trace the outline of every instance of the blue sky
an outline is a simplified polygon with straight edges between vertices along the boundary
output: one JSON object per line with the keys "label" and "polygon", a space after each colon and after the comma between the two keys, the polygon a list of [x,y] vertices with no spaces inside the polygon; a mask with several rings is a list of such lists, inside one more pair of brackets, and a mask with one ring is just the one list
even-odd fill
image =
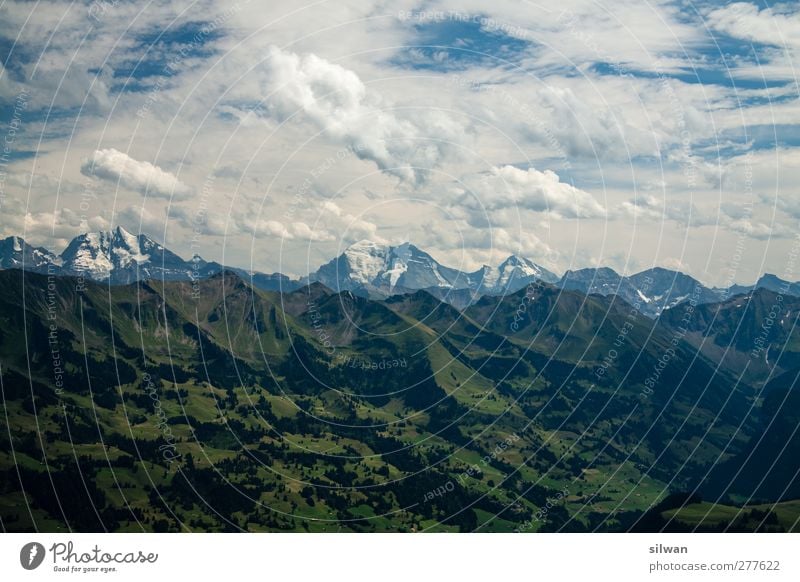
{"label": "blue sky", "polygon": [[59,250],[78,232],[117,225],[150,234],[186,256],[196,253],[233,264],[301,275],[362,238],[398,243],[409,239],[444,262],[477,267],[517,252],[557,272],[601,263],[629,273],[656,265],[684,270],[711,284],[724,284],[733,268],[737,282],[750,282],[766,270],[792,279],[790,260],[800,208],[795,184],[800,183],[800,111],[794,66],[800,47],[800,10],[795,3],[564,0],[553,7],[517,1],[408,1],[359,3],[229,2],[179,0],[147,3],[7,2],[0,7],[0,111],[7,133],[20,95],[26,106],[14,129],[2,193],[2,231]]}
{"label": "blue sky", "polygon": [[404,46],[388,63],[392,65],[403,68],[444,72],[470,69],[479,66],[502,67],[506,68],[517,63],[534,47],[531,39],[518,38],[501,29],[487,28],[481,25],[481,21],[490,18],[483,14],[465,15],[464,19],[447,19],[423,21],[413,25],[413,33],[419,44]]}

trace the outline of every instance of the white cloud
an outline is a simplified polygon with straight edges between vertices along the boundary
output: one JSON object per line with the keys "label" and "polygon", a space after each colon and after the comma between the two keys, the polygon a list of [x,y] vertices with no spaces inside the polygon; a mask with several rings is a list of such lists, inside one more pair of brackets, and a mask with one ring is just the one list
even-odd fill
{"label": "white cloud", "polygon": [[113,183],[118,183],[126,188],[146,196],[178,200],[189,198],[192,194],[192,190],[174,175],[146,161],[139,161],[120,151],[112,148],[95,151],[93,157],[82,164],[81,171],[85,176],[95,176]]}
{"label": "white cloud", "polygon": [[[759,5],[747,2],[736,2],[711,11],[706,18],[709,26],[716,30],[737,38],[769,45],[800,48],[800,13],[796,11],[790,12],[769,7],[760,9]],[[790,5],[782,5],[785,10]]]}
{"label": "white cloud", "polygon": [[434,220],[423,225],[425,234],[418,245],[431,252],[437,251],[437,258],[445,264],[455,267],[463,271],[474,271],[485,265],[497,265],[513,254],[529,258],[550,269],[556,269],[559,258],[558,252],[530,231],[501,227],[481,229],[474,228],[465,223],[454,224],[451,228],[441,229]]}
{"label": "white cloud", "polygon": [[791,231],[779,224],[769,225],[752,216],[752,209],[741,205],[722,203],[717,211],[701,210],[694,203],[677,200],[660,199],[654,196],[643,196],[627,201],[620,205],[620,216],[629,216],[639,220],[659,222],[671,221],[684,228],[716,226],[750,238],[763,241],[791,236]]}
{"label": "white cloud", "polygon": [[125,227],[130,231],[136,233],[143,233],[160,240],[164,239],[166,234],[168,238],[164,240],[164,244],[171,244],[174,240],[171,229],[169,229],[165,212],[154,212],[144,207],[141,205],[132,205],[122,209],[117,214],[114,222]]}
{"label": "white cloud", "polygon": [[718,217],[701,211],[692,201],[674,200],[669,200],[651,195],[646,195],[623,202],[618,210],[621,217],[629,217],[640,219],[657,221],[670,220],[684,227],[692,226],[696,227],[718,224]]}
{"label": "white cloud", "polygon": [[796,96],[797,59],[800,54],[800,12],[795,5],[788,3],[775,4],[771,7],[760,8],[756,3],[738,2],[709,11],[705,22],[711,29],[744,41],[768,46],[753,48],[758,58],[742,57],[734,57],[729,60],[730,74],[735,78],[783,81],[788,81]]}
{"label": "white cloud", "polygon": [[731,219],[727,217],[722,221],[728,229],[753,239],[767,241],[774,239],[791,237],[795,235],[794,231],[778,224],[771,225],[748,219]]}
{"label": "white cloud", "polygon": [[531,168],[524,170],[507,165],[500,167],[494,167],[488,172],[467,177],[463,180],[464,188],[458,202],[475,211],[493,211],[508,208],[522,208],[538,212],[545,212],[557,217],[568,218],[598,218],[606,215],[605,209],[595,199],[591,194],[562,181],[556,173],[549,170],[541,171]]}
{"label": "white cloud", "polygon": [[329,242],[335,240],[334,236],[323,228],[313,228],[303,222],[297,221],[287,224],[281,222],[276,220],[254,220],[248,217],[244,217],[239,223],[240,228],[244,229],[253,234],[256,238],[271,237],[287,240],[303,240],[311,242]]}
{"label": "white cloud", "polygon": [[[660,257],[711,256],[709,265],[720,265],[745,233],[753,267],[780,271],[787,240],[767,242],[794,226],[800,149],[792,146],[735,159],[748,148],[743,127],[796,124],[800,110],[796,96],[797,6],[785,2],[766,9],[747,2],[701,9],[701,18],[686,17],[685,8],[673,0],[563,1],[557,7],[521,5],[518,0],[450,0],[328,4],[303,8],[288,0],[239,4],[230,18],[231,4],[212,0],[114,4],[96,21],[66,0],[37,3],[9,0],[0,9],[0,38],[17,44],[5,71],[0,66],[0,95],[11,98],[24,88],[31,95],[14,150],[37,153],[35,160],[22,155],[9,164],[8,197],[18,197],[24,208],[13,215],[3,206],[4,230],[17,235],[27,226],[43,241],[49,241],[54,205],[78,211],[83,201],[82,161],[93,156],[99,144],[132,144],[129,151],[154,165],[121,181],[127,161],[105,177],[124,186],[115,195],[91,199],[90,222],[124,219],[152,230],[166,214],[161,199],[137,214],[141,192],[170,199],[174,167],[156,157],[156,152],[186,152],[186,163],[178,173],[185,184],[199,184],[228,164],[242,170],[219,181],[207,217],[197,220],[194,200],[169,206],[178,235],[201,229],[205,254],[220,251],[226,229],[225,254],[231,264],[248,261],[255,216],[260,237],[286,237],[286,267],[270,252],[258,253],[259,269],[296,268],[311,257],[328,260],[338,239],[410,240],[429,250],[467,248],[465,255],[487,263],[489,248],[541,258],[548,251],[536,237],[582,261],[594,256],[603,263],[624,248],[646,265],[657,248]],[[408,51],[404,62],[397,47],[419,46],[428,37],[447,45],[446,27],[424,26],[397,18],[398,12],[422,9],[485,17],[499,26],[483,28],[500,42],[506,25],[524,31],[506,63],[464,59],[463,42],[477,41],[477,30],[433,53]],[[141,40],[222,16],[217,34],[168,74],[163,65],[177,52],[172,42]],[[702,75],[705,70],[742,77],[793,82],[761,88],[731,87]],[[705,25],[740,44],[723,71]],[[430,206],[417,206],[405,195],[427,178]],[[359,150],[317,177],[311,172],[348,147]],[[495,175],[510,162],[524,169],[518,184]],[[52,180],[30,187],[11,178],[17,170]],[[58,216],[58,238],[78,234],[73,218]],[[156,98],[143,124],[135,113],[150,97]],[[469,176],[462,192],[453,193],[452,176]],[[574,216],[608,217],[585,228]],[[126,80],[124,74],[138,64],[148,75]],[[175,237],[176,251],[186,252],[190,236]],[[682,82],[696,64],[702,73],[697,82]],[[565,168],[583,195],[569,193]],[[336,199],[335,207],[319,204],[323,193]],[[763,200],[750,215],[743,202]],[[121,90],[125,81],[135,81],[137,91]],[[311,174],[314,193],[301,184]],[[52,103],[58,115],[43,116]],[[371,200],[360,194],[361,189],[376,193]],[[395,197],[392,206],[372,204]],[[402,178],[400,189],[386,175]],[[633,215],[644,227],[631,229]],[[652,228],[667,217],[667,228]]]}
{"label": "white cloud", "polygon": [[335,237],[324,229],[314,228],[303,222],[292,222],[289,229],[293,237],[299,239],[314,242],[323,242],[335,240]]}
{"label": "white cloud", "polygon": [[254,236],[258,236],[263,233],[264,235],[289,239],[293,239],[294,237],[291,233],[288,228],[278,221],[270,220],[266,221],[261,221],[253,224],[253,230]]}
{"label": "white cloud", "polygon": [[800,196],[794,195],[790,197],[789,196],[772,199],[768,197],[764,196],[761,199],[764,204],[773,204],[785,213],[795,219],[800,219]]}
{"label": "white cloud", "polygon": [[266,88],[267,94],[265,98],[270,114],[278,120],[285,121],[296,116],[301,120],[306,119],[332,139],[350,146],[360,159],[372,161],[383,171],[410,183],[419,184],[425,181],[429,171],[439,166],[448,158],[456,155],[457,146],[467,141],[467,132],[464,126],[446,114],[435,110],[414,109],[405,110],[398,108],[367,87],[355,72],[312,54],[302,56],[273,47],[269,48],[266,61],[269,77]]}
{"label": "white cloud", "polygon": [[329,200],[322,203],[322,212],[320,218],[320,222],[326,224],[330,230],[339,233],[343,241],[348,242],[354,242],[365,239],[368,239],[378,243],[383,243],[388,242],[378,234],[378,225],[370,221],[363,218],[344,211],[335,203]]}
{"label": "white cloud", "polygon": [[6,201],[2,208],[3,216],[2,232],[7,236],[13,235],[22,237],[31,244],[44,246],[57,252],[61,251],[72,238],[83,232],[99,230],[106,230],[109,226],[109,222],[105,217],[98,215],[85,216],[65,207],[55,211],[26,211],[24,204],[20,201],[11,199]]}
{"label": "white cloud", "polygon": [[228,218],[226,214],[217,212],[212,209],[202,206],[195,208],[173,205],[171,205],[169,211],[169,217],[176,220],[179,224],[194,233],[215,237],[233,234],[235,230],[235,224]]}

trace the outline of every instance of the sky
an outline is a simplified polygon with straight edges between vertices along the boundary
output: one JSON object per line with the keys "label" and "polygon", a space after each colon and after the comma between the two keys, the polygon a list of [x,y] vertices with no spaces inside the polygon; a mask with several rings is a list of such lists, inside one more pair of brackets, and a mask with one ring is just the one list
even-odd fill
{"label": "sky", "polygon": [[523,0],[321,1],[18,1],[0,1],[0,232],[60,252],[76,234],[118,226],[150,236],[187,258],[193,255],[259,271],[306,275],[359,239],[394,244],[410,241],[445,264],[470,271],[517,253],[556,272],[601,265],[629,274],[655,266],[681,270],[712,286],[752,282],[766,271],[791,280],[800,280],[798,221],[800,217],[800,91],[794,64],[800,54],[800,7],[799,3],[641,0],[533,2]]}

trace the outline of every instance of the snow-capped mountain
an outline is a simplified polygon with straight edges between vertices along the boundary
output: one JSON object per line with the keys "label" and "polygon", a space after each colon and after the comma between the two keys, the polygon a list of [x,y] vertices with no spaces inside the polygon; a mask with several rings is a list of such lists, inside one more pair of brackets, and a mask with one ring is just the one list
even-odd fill
{"label": "snow-capped mountain", "polygon": [[550,283],[557,283],[559,278],[548,270],[527,259],[512,255],[497,267],[484,266],[482,272],[482,279],[479,290],[488,294],[502,294],[513,293],[523,288],[532,282],[538,280]]}
{"label": "snow-capped mountain", "polygon": [[115,230],[89,233],[83,234],[73,239],[61,255],[63,268],[66,273],[76,275],[84,275],[96,280],[110,280],[117,285],[145,279],[185,279],[194,272],[191,262],[186,261],[143,234],[135,235],[118,226]]}
{"label": "snow-capped mountain", "polygon": [[306,278],[292,279],[280,273],[265,274],[205,261],[198,256],[185,260],[144,234],[135,235],[118,226],[115,230],[82,234],[74,239],[59,256],[42,247],[33,247],[15,235],[0,241],[0,269],[20,269],[56,275],[79,275],[113,284],[125,284],[143,280],[190,280],[209,277],[227,269],[263,290],[290,292],[310,283],[318,282],[335,291],[351,291],[359,295],[381,298],[423,290],[460,309],[467,307],[485,295],[503,295],[516,292],[536,280],[588,294],[617,295],[649,317],[657,317],[664,311],[691,300],[701,304],[719,302],[729,297],[762,288],[789,295],[800,296],[800,283],[789,283],[773,275],[764,275],[752,286],[735,285],[726,289],[708,288],[686,274],[662,268],[654,268],[625,277],[606,267],[567,271],[560,279],[550,271],[525,258],[512,255],[496,267],[486,266],[474,272],[465,272],[440,264],[429,254],[409,243],[394,246],[367,241],[357,242]]}
{"label": "snow-capped mountain", "polygon": [[[721,301],[723,297],[718,290],[708,288],[692,277],[680,272],[659,267],[655,267],[627,277],[628,281],[637,289],[637,296],[648,304],[650,313],[655,316],[659,315],[664,309],[669,309],[688,301],[694,301],[698,304],[705,304]],[[647,308],[643,312],[648,313]]]}
{"label": "snow-capped mountain", "polygon": [[311,282],[319,282],[336,291],[358,291],[375,296],[383,296],[405,290],[416,290],[430,288],[457,289],[468,289],[475,284],[470,275],[441,265],[428,254],[409,243],[396,246],[386,245],[364,240],[356,243],[347,248],[340,256],[321,267],[307,278]]}
{"label": "snow-capped mountain", "polygon": [[81,234],[71,241],[61,255],[57,255],[46,249],[29,245],[23,239],[13,236],[0,241],[0,269],[23,269],[35,272],[71,276],[81,276],[100,281],[108,281],[113,284],[126,284],[142,280],[189,280],[208,277],[228,269],[260,289],[282,291],[293,291],[299,286],[299,282],[281,274],[268,274],[227,267],[215,262],[207,262],[198,256],[185,260],[144,234],[134,235],[120,226],[113,230]]}
{"label": "snow-capped mountain", "polygon": [[71,274],[85,275],[91,278],[100,280],[109,278],[114,265],[111,259],[111,233],[105,232],[83,234],[72,240],[61,256],[65,271]]}
{"label": "snow-capped mountain", "polygon": [[617,295],[646,315],[656,317],[664,310],[692,300],[700,304],[716,302],[722,298],[719,291],[707,288],[694,278],[682,273],[662,268],[652,268],[630,276],[622,276],[610,268],[605,267],[567,271],[558,283],[561,288],[579,291],[586,294]]}
{"label": "snow-capped mountain", "polygon": [[35,272],[56,274],[60,274],[60,260],[57,256],[46,249],[29,245],[21,237],[12,236],[0,241],[0,269],[24,269]]}
{"label": "snow-capped mountain", "polygon": [[[334,290],[361,292],[371,296],[386,296],[397,293],[427,289],[435,292],[436,296],[446,298],[448,291],[468,291],[477,297],[481,294],[503,294],[519,290],[533,280],[558,281],[557,277],[545,269],[526,259],[511,256],[498,267],[485,266],[476,272],[467,273],[440,264],[432,256],[410,243],[393,246],[367,241],[361,241],[350,246],[337,258],[322,266],[319,270],[308,277],[308,281],[317,281]],[[458,293],[459,302],[463,301],[463,293]]]}

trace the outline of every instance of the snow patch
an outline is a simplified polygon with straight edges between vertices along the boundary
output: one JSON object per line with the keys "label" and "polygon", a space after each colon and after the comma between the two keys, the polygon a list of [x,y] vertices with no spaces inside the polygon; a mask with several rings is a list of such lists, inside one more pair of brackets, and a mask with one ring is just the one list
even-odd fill
{"label": "snow patch", "polygon": [[117,227],[112,245],[112,251],[117,260],[118,267],[127,268],[134,262],[141,265],[149,261],[150,256],[143,253],[139,243],[139,238],[121,227]]}
{"label": "snow patch", "polygon": [[452,286],[441,274],[436,263],[431,265],[433,273],[436,278],[438,282],[438,287],[445,288],[451,288]]}
{"label": "snow patch", "polygon": [[347,261],[350,271],[349,275],[352,280],[358,283],[365,284],[372,284],[385,268],[387,263],[388,248],[389,247],[365,240],[352,245],[345,250],[344,255]]}
{"label": "snow patch", "polygon": [[109,233],[102,232],[100,233],[87,233],[83,238],[71,262],[72,268],[77,271],[89,273],[92,278],[104,279],[108,277],[114,268],[114,265],[109,256],[110,244]]}
{"label": "snow patch", "polygon": [[488,265],[484,265],[482,269],[481,286],[488,289],[492,289],[496,287],[500,275],[498,270]]}
{"label": "snow patch", "polygon": [[389,284],[392,288],[396,286],[399,280],[408,270],[408,263],[412,261],[412,252],[410,244],[406,243],[395,248],[391,249],[390,256],[388,263],[388,269],[383,276],[389,280]]}

